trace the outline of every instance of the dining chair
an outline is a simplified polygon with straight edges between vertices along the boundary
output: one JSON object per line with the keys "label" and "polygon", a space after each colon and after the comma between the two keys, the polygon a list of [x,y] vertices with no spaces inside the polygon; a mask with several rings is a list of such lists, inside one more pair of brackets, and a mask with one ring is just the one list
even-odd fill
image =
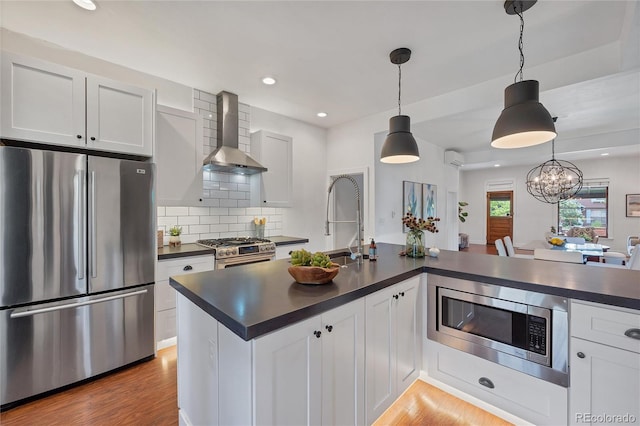
{"label": "dining chair", "polygon": [[495,245],[499,256],[507,256],[507,253],[503,242],[502,239],[496,239],[494,243]]}
{"label": "dining chair", "polygon": [[532,259],[535,257],[532,255],[522,254],[518,254],[516,253],[510,236],[506,236],[504,238],[503,237],[505,249],[506,247],[507,255],[510,257],[525,258]]}
{"label": "dining chair", "polygon": [[541,260],[561,262],[569,263],[573,263],[584,264],[584,259],[582,253],[578,252],[573,252],[560,250],[544,249],[534,249],[534,259]]}
{"label": "dining chair", "polygon": [[636,235],[631,235],[627,237],[627,250],[629,255],[631,255],[633,249],[636,245],[640,244],[640,236]]}
{"label": "dining chair", "polygon": [[632,250],[631,256],[627,262],[624,265],[611,263],[591,262],[587,262],[587,265],[602,267],[615,268],[619,269],[640,270],[640,245],[636,245]]}
{"label": "dining chair", "polygon": [[586,242],[585,238],[579,237],[566,237],[564,238],[566,243],[579,244],[585,244]]}

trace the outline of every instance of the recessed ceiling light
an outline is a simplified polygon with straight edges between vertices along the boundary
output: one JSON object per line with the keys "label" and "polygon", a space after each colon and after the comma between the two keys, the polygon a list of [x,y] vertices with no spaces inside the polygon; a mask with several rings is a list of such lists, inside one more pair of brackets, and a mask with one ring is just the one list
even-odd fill
{"label": "recessed ceiling light", "polygon": [[92,11],[96,9],[96,4],[91,0],[73,0],[74,3],[80,7],[84,9]]}
{"label": "recessed ceiling light", "polygon": [[274,85],[276,82],[275,78],[271,77],[264,77],[262,80],[262,82],[266,85]]}
{"label": "recessed ceiling light", "polygon": [[608,153],[602,153],[601,156],[607,156],[610,154]]}
{"label": "recessed ceiling light", "polygon": [[494,164],[494,167],[500,167],[500,164]]}
{"label": "recessed ceiling light", "polygon": [[328,114],[325,112],[319,112],[318,111],[317,116],[321,118],[327,117]]}

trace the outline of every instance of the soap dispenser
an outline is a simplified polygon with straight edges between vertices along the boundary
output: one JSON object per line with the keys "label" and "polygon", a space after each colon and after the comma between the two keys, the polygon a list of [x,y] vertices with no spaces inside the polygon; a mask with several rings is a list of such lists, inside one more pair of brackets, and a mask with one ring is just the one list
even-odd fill
{"label": "soap dispenser", "polygon": [[370,242],[369,249],[369,260],[372,261],[377,261],[377,248],[375,242],[373,238],[372,237]]}

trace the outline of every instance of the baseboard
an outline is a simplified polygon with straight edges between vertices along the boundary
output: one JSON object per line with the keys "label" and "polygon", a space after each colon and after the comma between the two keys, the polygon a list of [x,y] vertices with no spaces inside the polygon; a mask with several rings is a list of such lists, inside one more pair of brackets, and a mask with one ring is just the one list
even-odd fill
{"label": "baseboard", "polygon": [[175,346],[177,343],[177,337],[175,336],[170,338],[162,340],[157,342],[156,346],[156,350],[160,350],[171,346]]}

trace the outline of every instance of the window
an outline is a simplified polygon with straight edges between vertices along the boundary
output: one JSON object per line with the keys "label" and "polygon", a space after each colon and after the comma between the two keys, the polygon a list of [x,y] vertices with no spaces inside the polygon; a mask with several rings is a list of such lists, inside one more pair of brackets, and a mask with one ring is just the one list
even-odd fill
{"label": "window", "polygon": [[572,199],[561,201],[558,206],[558,232],[562,234],[573,226],[588,227],[593,227],[597,235],[603,237],[608,237],[608,183],[601,183],[597,184],[586,184]]}

